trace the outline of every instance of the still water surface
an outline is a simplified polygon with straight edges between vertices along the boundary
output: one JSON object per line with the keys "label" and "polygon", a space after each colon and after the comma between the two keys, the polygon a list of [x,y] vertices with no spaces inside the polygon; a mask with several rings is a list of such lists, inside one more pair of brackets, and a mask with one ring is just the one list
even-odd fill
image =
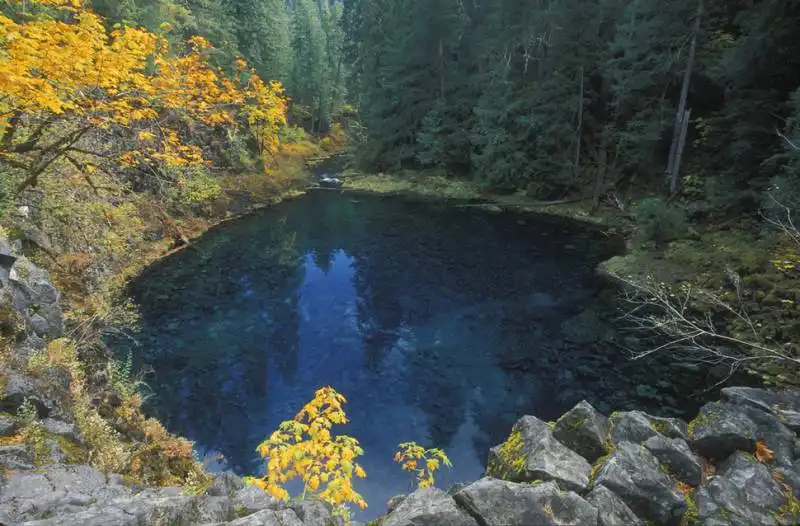
{"label": "still water surface", "polygon": [[[254,447],[282,421],[293,417],[320,386],[331,385],[349,399],[346,410],[351,422],[340,430],[359,439],[366,453],[361,462],[369,476],[355,486],[371,505],[361,520],[382,514],[388,497],[408,491],[410,479],[391,461],[398,442],[409,441],[445,449],[455,465],[436,480],[440,488],[481,476],[489,447],[503,440],[516,418],[526,413],[552,420],[584,397],[601,409],[636,407],[662,414],[675,413],[682,392],[649,364],[630,363],[620,351],[621,336],[615,332],[605,286],[594,274],[596,264],[620,251],[619,244],[587,226],[535,216],[485,212],[474,208],[332,192],[317,192],[213,229],[194,246],[151,266],[130,288],[142,314],[133,354],[137,365],[154,371],[146,380],[153,392],[148,408],[172,430],[193,440],[211,469],[230,469],[245,475],[262,469]],[[123,356],[129,349],[123,341],[114,345]]]}

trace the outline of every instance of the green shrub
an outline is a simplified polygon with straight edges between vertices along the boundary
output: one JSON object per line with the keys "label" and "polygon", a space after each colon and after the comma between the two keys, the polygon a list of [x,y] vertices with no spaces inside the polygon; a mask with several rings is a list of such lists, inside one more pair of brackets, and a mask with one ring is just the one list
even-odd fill
{"label": "green shrub", "polygon": [[307,133],[302,127],[287,125],[279,130],[278,134],[279,138],[282,143],[298,143],[307,140]]}
{"label": "green shrub", "polygon": [[642,199],[635,207],[635,212],[638,236],[643,243],[651,241],[658,244],[680,238],[687,230],[687,224],[686,215],[684,210],[668,203],[663,198],[657,197]]}

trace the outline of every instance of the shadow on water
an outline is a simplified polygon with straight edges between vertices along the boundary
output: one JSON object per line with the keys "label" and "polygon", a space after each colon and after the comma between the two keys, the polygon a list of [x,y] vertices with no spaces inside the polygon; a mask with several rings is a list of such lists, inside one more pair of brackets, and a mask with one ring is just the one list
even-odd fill
{"label": "shadow on water", "polygon": [[[213,460],[209,467],[251,474],[262,468],[253,448],[283,420],[291,418],[319,386],[331,385],[349,398],[346,410],[352,422],[340,430],[359,439],[366,452],[362,460],[369,477],[356,485],[371,505],[362,519],[379,515],[388,497],[409,490],[409,479],[391,462],[397,443],[408,440],[446,449],[455,465],[438,479],[440,487],[481,476],[488,448],[504,439],[516,418],[526,413],[552,420],[584,397],[601,410],[638,408],[669,416],[697,408],[686,385],[703,385],[696,373],[653,363],[629,362],[620,350],[622,338],[613,328],[613,293],[593,274],[597,263],[621,251],[619,243],[586,226],[542,217],[489,213],[442,204],[314,191],[306,197],[218,227],[198,241],[195,250],[185,250],[151,266],[130,288],[142,314],[134,355],[138,366],[150,366],[155,372],[146,380],[154,393],[149,409],[172,430],[194,440],[201,454],[224,456],[224,461]],[[114,346],[124,354],[124,341]]]}

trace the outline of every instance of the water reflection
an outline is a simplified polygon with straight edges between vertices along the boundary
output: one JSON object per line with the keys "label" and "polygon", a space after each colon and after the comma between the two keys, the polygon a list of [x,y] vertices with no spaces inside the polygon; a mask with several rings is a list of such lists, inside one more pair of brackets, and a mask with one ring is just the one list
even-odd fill
{"label": "water reflection", "polygon": [[131,288],[142,313],[136,360],[156,371],[147,381],[155,393],[150,408],[170,429],[193,439],[210,467],[249,474],[261,469],[253,448],[283,420],[291,418],[319,386],[331,385],[348,397],[349,424],[341,430],[359,439],[367,453],[362,461],[369,477],[356,486],[373,505],[362,519],[379,515],[387,498],[408,490],[409,479],[391,461],[396,445],[405,440],[446,449],[456,466],[438,479],[442,486],[480,476],[488,448],[506,436],[514,420],[526,412],[552,419],[582,397],[601,407],[639,407],[667,415],[680,390],[668,384],[649,391],[662,399],[637,399],[635,385],[655,382],[653,363],[626,370],[606,308],[599,301],[602,288],[592,272],[595,265],[619,248],[598,240],[598,232],[559,222],[392,199],[320,193],[217,228],[191,248],[152,266]]}

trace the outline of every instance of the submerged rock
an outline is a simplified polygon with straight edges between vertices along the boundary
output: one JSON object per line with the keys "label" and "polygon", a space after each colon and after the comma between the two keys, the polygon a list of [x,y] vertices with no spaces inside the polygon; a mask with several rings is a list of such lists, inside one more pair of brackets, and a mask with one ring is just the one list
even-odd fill
{"label": "submerged rock", "polygon": [[335,177],[324,176],[319,181],[320,186],[324,188],[341,188],[343,185],[343,181]]}
{"label": "submerged rock", "polygon": [[487,477],[466,487],[455,495],[455,500],[473,516],[479,518],[479,523],[484,526],[528,525],[547,526],[565,525],[582,526],[596,526],[598,522],[598,510],[574,492],[561,490],[555,482],[547,482],[535,485],[520,484]]}

